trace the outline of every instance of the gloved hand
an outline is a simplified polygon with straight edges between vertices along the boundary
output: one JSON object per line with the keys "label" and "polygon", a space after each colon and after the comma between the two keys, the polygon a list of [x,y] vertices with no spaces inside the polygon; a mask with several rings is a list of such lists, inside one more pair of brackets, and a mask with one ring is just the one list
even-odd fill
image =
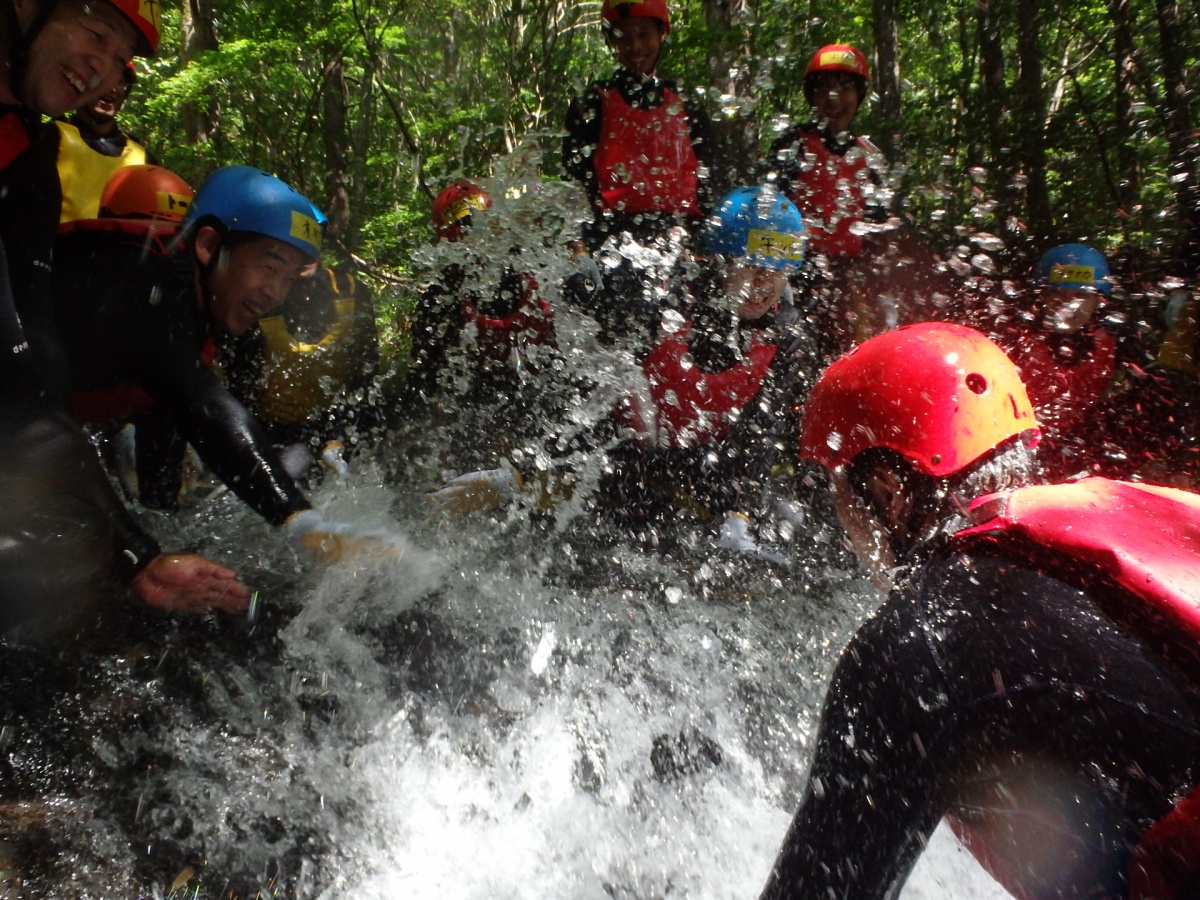
{"label": "gloved hand", "polygon": [[749,517],[741,513],[729,513],[721,524],[715,543],[716,548],[758,558],[780,565],[790,565],[791,561],[780,549],[768,544],[760,544],[753,535]]}
{"label": "gloved hand", "polygon": [[433,507],[434,512],[452,520],[460,518],[473,512],[493,510],[513,500],[524,489],[524,484],[518,472],[506,463],[502,468],[472,472],[457,476],[441,488],[426,495]]}
{"label": "gloved hand", "polygon": [[397,559],[403,555],[404,549],[398,536],[378,529],[367,529],[353,524],[327,519],[315,510],[310,509],[292,514],[285,523],[289,533],[289,541],[295,550],[312,561],[322,563],[333,563],[351,559],[367,561]]}
{"label": "gloved hand", "polygon": [[322,464],[327,473],[339,477],[346,476],[349,472],[349,467],[343,456],[344,448],[343,444],[337,440],[331,440],[325,446],[321,454]]}

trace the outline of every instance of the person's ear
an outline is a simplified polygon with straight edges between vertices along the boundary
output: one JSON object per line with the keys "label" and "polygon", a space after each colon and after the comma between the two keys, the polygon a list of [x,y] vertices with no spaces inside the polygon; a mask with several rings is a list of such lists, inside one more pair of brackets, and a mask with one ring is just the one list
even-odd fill
{"label": "person's ear", "polygon": [[220,231],[210,225],[203,225],[198,228],[193,238],[193,251],[196,259],[202,267],[208,266],[216,257],[220,249],[223,237]]}
{"label": "person's ear", "polygon": [[874,513],[883,519],[883,524],[889,527],[894,527],[908,521],[910,497],[902,478],[893,468],[880,468],[871,473],[864,486],[866,493],[871,499],[871,503]]}

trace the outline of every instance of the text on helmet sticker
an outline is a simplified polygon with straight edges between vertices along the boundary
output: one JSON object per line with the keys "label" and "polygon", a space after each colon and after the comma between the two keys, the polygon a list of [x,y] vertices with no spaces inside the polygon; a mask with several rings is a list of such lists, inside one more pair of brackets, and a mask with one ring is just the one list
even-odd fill
{"label": "text on helmet sticker", "polygon": [[1066,264],[1056,263],[1051,267],[1049,278],[1050,284],[1075,283],[1094,283],[1096,279],[1095,267],[1079,264]]}
{"label": "text on helmet sticker", "polygon": [[456,202],[448,207],[445,214],[445,223],[448,224],[457,221],[471,214],[472,210],[484,211],[487,207],[486,202],[481,194],[473,194]]}
{"label": "text on helmet sticker", "polygon": [[322,239],[322,229],[315,219],[301,212],[295,210],[291,211],[291,223],[290,236],[311,244],[316,249],[320,250]]}
{"label": "text on helmet sticker", "polygon": [[759,229],[750,229],[748,233],[747,254],[799,262],[803,260],[805,244],[805,237],[785,232],[768,231]]}
{"label": "text on helmet sticker", "polygon": [[174,217],[180,217],[186,212],[191,203],[191,199],[184,195],[167,191],[157,191],[156,196],[156,209],[158,213]]}
{"label": "text on helmet sticker", "polygon": [[154,29],[161,33],[161,17],[160,10],[161,4],[160,0],[139,0],[139,15],[146,20],[151,23]]}
{"label": "text on helmet sticker", "polygon": [[819,65],[823,67],[828,66],[844,66],[857,70],[858,66],[858,62],[854,54],[850,50],[823,51],[820,56]]}

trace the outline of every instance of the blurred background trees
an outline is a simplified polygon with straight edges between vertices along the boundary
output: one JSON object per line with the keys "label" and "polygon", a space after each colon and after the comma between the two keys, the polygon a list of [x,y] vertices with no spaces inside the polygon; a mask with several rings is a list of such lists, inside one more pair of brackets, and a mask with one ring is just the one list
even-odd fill
{"label": "blurred background trees", "polygon": [[[855,125],[886,152],[899,205],[912,224],[946,246],[983,231],[1013,248],[1067,238],[1150,256],[1169,255],[1196,200],[1196,143],[1190,102],[1197,84],[1200,10],[1171,0],[1081,0],[1072,4],[1022,0],[686,0],[673,5],[674,32],[660,68],[688,89],[706,93],[724,157],[717,184],[731,186],[753,177],[755,156],[787,122],[808,116],[800,84],[810,54],[823,43],[854,42],[872,58],[872,98]],[[599,27],[599,0],[184,0],[166,9],[166,44],[124,112],[125,122],[170,166],[195,183],[219,163],[249,163],[277,173],[310,194],[330,212],[330,248],[375,273],[404,278],[413,247],[429,241],[428,212],[432,196],[453,177],[487,177],[502,156],[539,147],[543,178],[559,179],[557,134],[569,99],[613,67]]]}

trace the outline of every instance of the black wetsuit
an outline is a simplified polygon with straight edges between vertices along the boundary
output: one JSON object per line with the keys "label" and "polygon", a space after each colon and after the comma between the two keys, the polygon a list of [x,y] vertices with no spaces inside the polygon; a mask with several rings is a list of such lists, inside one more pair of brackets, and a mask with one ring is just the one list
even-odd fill
{"label": "black wetsuit", "polygon": [[[177,429],[212,470],[236,494],[272,524],[281,524],[290,514],[311,507],[277,457],[261,424],[222,384],[201,353],[210,336],[207,319],[196,307],[191,257],[185,248],[168,255],[147,251],[138,235],[116,231],[77,230],[61,236],[56,246],[55,289],[58,322],[71,364],[71,389],[76,392],[102,391],[133,383],[140,386],[154,402],[153,413],[166,417],[165,427]],[[176,495],[159,483],[145,500],[160,500],[169,505]]]}
{"label": "black wetsuit", "polygon": [[9,110],[0,117],[11,128],[0,141],[0,152],[9,164],[0,168],[0,459],[4,461],[0,477],[0,634],[24,626],[39,634],[71,626],[97,601],[109,596],[106,583],[111,577],[127,582],[160,552],[158,544],[137,525],[113,491],[89,442],[62,409],[50,404],[46,370],[62,357],[51,331],[41,330],[40,355],[31,348],[21,321],[26,317],[44,328],[52,328],[49,265],[59,206],[51,200],[58,184],[51,145],[42,140],[47,132],[33,116]]}
{"label": "black wetsuit", "polygon": [[686,228],[685,241],[694,245],[699,226],[712,206],[711,177],[715,163],[710,121],[704,107],[692,97],[681,95],[693,149],[699,167],[696,195],[698,209],[687,215],[676,212],[626,212],[604,207],[595,165],[596,150],[604,137],[602,91],[617,91],[626,104],[637,110],[657,110],[667,102],[664,90],[677,91],[672,81],[656,77],[646,77],[619,67],[610,79],[596,84],[571,102],[566,118],[562,165],[566,174],[584,186],[595,213],[594,221],[584,226],[582,237],[591,252],[599,250],[612,235],[617,241],[616,257],[602,261],[604,288],[595,291],[582,274],[571,275],[564,284],[564,297],[595,317],[601,327],[600,338],[603,344],[631,338],[644,348],[656,333],[661,306],[661,289],[669,273],[648,263],[649,256],[638,254],[636,262],[622,246],[627,239],[646,247],[658,245],[667,253],[678,252],[663,241],[672,229],[681,225]]}
{"label": "black wetsuit", "polygon": [[[1113,623],[1089,594],[1031,567],[991,556],[942,554],[919,568],[860,629],[841,657],[826,699],[809,783],[763,898],[883,898],[905,878],[939,820],[949,811],[970,827],[982,814],[1005,815],[1016,839],[1037,834],[1042,866],[1025,853],[1024,887],[1035,897],[1127,897],[1130,854],[1145,831],[1191,789],[1200,771],[1200,735],[1194,683],[1148,644]],[[1040,831],[1039,809],[1068,817],[1061,829]],[[1142,602],[1113,590],[1104,601],[1137,608]]]}

